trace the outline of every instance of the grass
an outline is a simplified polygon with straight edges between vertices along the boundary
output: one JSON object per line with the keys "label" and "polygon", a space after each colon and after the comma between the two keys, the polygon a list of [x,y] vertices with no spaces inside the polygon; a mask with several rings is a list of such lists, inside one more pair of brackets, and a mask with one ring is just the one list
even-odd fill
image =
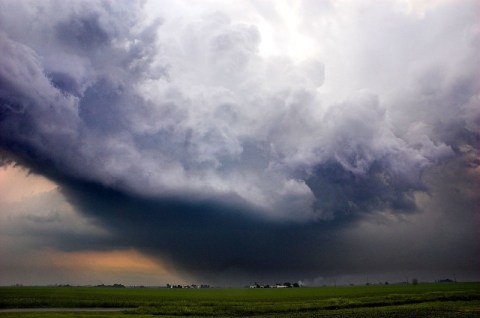
{"label": "grass", "polygon": [[0,308],[51,308],[56,307],[67,308],[92,307],[105,308],[110,307],[131,309],[127,311],[97,313],[93,312],[71,313],[0,313],[0,318],[21,317],[72,317],[107,318],[175,317],[346,317],[480,317],[480,283],[458,283],[454,284],[435,284],[335,287],[282,289],[161,289],[145,288],[131,289],[64,287],[0,287]]}

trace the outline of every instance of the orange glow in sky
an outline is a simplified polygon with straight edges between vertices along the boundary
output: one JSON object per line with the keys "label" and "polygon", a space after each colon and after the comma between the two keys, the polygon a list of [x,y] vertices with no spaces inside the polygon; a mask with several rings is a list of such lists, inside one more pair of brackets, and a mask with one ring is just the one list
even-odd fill
{"label": "orange glow in sky", "polygon": [[49,256],[51,257],[54,264],[59,267],[66,267],[85,270],[98,271],[115,271],[138,272],[158,273],[163,275],[167,273],[166,269],[158,261],[154,261],[133,249],[127,250],[99,251],[64,252],[54,251]]}
{"label": "orange glow in sky", "polygon": [[31,196],[45,192],[51,191],[57,187],[57,185],[51,181],[41,176],[33,174],[29,174],[25,169],[13,166],[7,166],[0,169],[0,202],[15,202],[20,201],[25,198]]}

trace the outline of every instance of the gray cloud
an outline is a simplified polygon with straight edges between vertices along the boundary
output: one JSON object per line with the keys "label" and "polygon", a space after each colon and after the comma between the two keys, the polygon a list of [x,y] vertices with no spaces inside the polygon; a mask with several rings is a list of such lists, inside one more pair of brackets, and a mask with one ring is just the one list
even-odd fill
{"label": "gray cloud", "polygon": [[[470,1],[439,6],[418,17],[396,7],[340,4],[321,7],[305,1],[297,13],[308,18],[298,28],[315,43],[315,51],[302,61],[286,54],[273,56],[262,55],[261,46],[268,35],[258,22],[260,17],[273,25],[282,25],[281,9],[270,13],[257,4],[242,4],[252,15],[244,15],[222,5],[202,6],[163,3],[162,11],[153,18],[148,9],[153,3],[74,2],[69,6],[56,2],[35,3],[27,1],[0,3],[0,146],[25,165],[60,182],[66,197],[84,214],[96,219],[121,242],[161,256],[199,275],[231,270],[256,274],[274,262],[279,271],[314,274],[314,270],[332,271],[344,259],[338,255],[336,263],[324,259],[335,256],[344,242],[333,238],[345,228],[384,213],[407,216],[422,211],[418,204],[419,193],[431,193],[432,182],[424,174],[467,155],[460,149],[475,148],[478,137],[478,63],[478,23],[471,12],[478,4]],[[300,260],[296,265],[279,257],[284,253]],[[278,40],[281,46],[289,37],[286,31]],[[307,17],[315,11],[322,23]],[[469,202],[464,209],[475,208]]]}

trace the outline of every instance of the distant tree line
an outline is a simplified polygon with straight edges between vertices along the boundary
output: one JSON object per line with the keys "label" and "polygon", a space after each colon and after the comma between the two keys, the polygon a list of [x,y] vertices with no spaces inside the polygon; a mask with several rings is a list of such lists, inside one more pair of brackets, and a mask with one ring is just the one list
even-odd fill
{"label": "distant tree line", "polygon": [[248,286],[250,288],[298,288],[302,286],[298,283],[294,283],[286,282],[282,284],[280,283],[276,283],[272,285],[266,284],[262,285],[256,282],[252,285]]}
{"label": "distant tree line", "polygon": [[97,285],[94,287],[109,288],[124,288],[126,287],[122,284],[116,284],[118,283],[111,285],[107,285],[103,284]]}
{"label": "distant tree line", "polygon": [[185,285],[176,285],[166,284],[166,288],[184,288],[189,289],[187,288],[197,289],[202,288],[202,289],[206,288],[210,288],[210,285],[206,284],[202,284],[198,285],[197,284]]}

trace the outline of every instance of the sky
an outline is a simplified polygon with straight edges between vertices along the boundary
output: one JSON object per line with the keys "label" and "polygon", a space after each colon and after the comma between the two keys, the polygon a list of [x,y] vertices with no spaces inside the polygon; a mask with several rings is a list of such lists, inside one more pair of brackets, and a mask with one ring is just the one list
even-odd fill
{"label": "sky", "polygon": [[217,286],[239,286],[256,282],[268,283],[289,281],[312,285],[376,282],[427,281],[449,278],[466,281],[480,281],[480,58],[480,2],[473,0],[361,0],[222,1],[218,0],[66,1],[1,0],[0,5],[0,285],[103,284],[151,285],[205,283]]}

